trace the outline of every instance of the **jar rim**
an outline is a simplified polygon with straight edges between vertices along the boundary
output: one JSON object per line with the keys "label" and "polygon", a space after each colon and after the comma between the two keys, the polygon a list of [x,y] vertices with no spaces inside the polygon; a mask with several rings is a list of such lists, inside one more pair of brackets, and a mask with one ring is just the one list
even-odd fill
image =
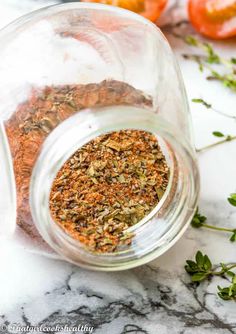
{"label": "jar rim", "polygon": [[[194,153],[184,138],[176,142],[176,138],[180,139],[179,134],[157,114],[150,110],[127,106],[115,106],[111,107],[87,109],[72,116],[60,124],[48,137],[45,141],[33,171],[31,179],[30,192],[30,203],[32,215],[38,231],[54,250],[71,262],[87,268],[101,270],[121,270],[137,266],[157,257],[169,248],[180,236],[187,227],[195,211],[199,192],[198,175]],[[178,153],[182,154],[188,165],[188,173],[180,176],[183,178],[181,186],[179,199],[180,203],[176,203],[175,213],[168,217],[166,212],[164,224],[160,225],[160,233],[158,241],[156,235],[152,237],[154,241],[146,246],[146,250],[139,248],[136,255],[133,248],[120,253],[92,254],[85,249],[79,241],[72,238],[53,221],[50,213],[49,202],[50,191],[53,181],[61,167],[76,150],[94,138],[102,134],[123,129],[134,129],[148,131],[170,142],[174,145]],[[152,222],[155,217],[155,210],[151,211],[149,219],[136,228],[136,233]],[[74,137],[76,131],[81,135],[72,146]],[[77,255],[77,260],[70,257],[72,253]],[[61,153],[56,156],[59,147],[63,148]],[[124,118],[118,119],[123,111]],[[62,147],[62,143],[67,141],[69,143]],[[166,196],[163,200],[163,205],[168,195],[166,191]],[[169,190],[173,184],[173,181],[169,185]],[[114,119],[118,120],[115,125]],[[44,168],[46,163],[48,169]]]}

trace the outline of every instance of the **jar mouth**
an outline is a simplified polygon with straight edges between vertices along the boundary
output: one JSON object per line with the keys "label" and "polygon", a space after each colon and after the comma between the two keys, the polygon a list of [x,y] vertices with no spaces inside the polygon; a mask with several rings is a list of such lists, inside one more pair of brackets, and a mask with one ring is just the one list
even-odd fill
{"label": "jar mouth", "polygon": [[[41,153],[35,165],[31,179],[30,192],[30,203],[32,215],[37,228],[44,239],[57,253],[71,262],[87,268],[101,270],[118,270],[130,268],[147,262],[157,257],[169,248],[186,228],[194,213],[196,207],[199,189],[197,168],[194,153],[181,136],[165,121],[158,115],[149,110],[133,107],[118,106],[114,107],[97,108],[81,111],[60,124],[48,137],[42,147]],[[58,172],[64,164],[73,154],[77,150],[87,143],[100,135],[110,132],[129,129],[141,130],[153,133],[160,141],[170,169],[170,176],[168,186],[161,200],[151,212],[130,229],[136,235],[131,245],[128,249],[123,250],[112,253],[93,253],[86,249],[84,245],[70,236],[52,219],[49,206],[49,201],[52,184]],[[182,160],[185,160],[187,170],[183,171]],[[174,204],[170,201],[172,196],[172,192]]]}
{"label": "jar mouth", "polygon": [[[145,225],[151,223],[152,219],[156,217],[168,200],[174,187],[173,181],[177,166],[174,166],[172,159],[166,155],[170,153],[170,152],[165,152],[165,157],[168,161],[168,165],[170,169],[168,185],[162,197],[155,207],[136,224],[128,228],[125,232],[130,233],[136,234],[140,229],[145,228]],[[90,254],[91,256],[95,256],[101,259],[112,259],[116,257],[120,257],[128,255],[129,256],[130,251],[129,246],[122,250],[117,249],[115,252],[109,252],[105,253],[97,252],[93,252],[88,249],[78,240],[72,238],[70,234],[63,230],[54,220],[50,213],[50,219],[52,228],[56,230],[56,232],[60,238],[65,239],[72,245],[72,244],[80,250],[84,254]],[[67,160],[62,162],[62,166],[58,166],[58,168],[55,173],[55,177],[60,169],[64,164]],[[166,149],[164,141],[161,145],[162,150]],[[158,144],[160,145],[161,138],[158,136]],[[50,190],[52,186],[54,179],[51,181],[51,185]],[[134,129],[131,130],[142,130],[136,128]],[[92,138],[92,140],[96,138],[96,136]],[[173,159],[175,153],[171,152],[173,154]],[[126,128],[128,129],[123,130],[130,130],[130,128]],[[49,204],[48,209],[50,212]],[[106,132],[101,134],[108,133]]]}

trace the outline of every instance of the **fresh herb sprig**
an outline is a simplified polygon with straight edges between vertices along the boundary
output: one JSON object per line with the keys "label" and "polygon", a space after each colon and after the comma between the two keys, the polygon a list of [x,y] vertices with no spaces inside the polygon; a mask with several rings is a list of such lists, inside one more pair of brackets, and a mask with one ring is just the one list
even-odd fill
{"label": "fresh herb sprig", "polygon": [[[207,70],[209,74],[207,77],[207,80],[215,80],[220,82],[226,87],[227,87],[236,93],[236,59],[233,57],[229,59],[225,59],[216,53],[211,44],[199,40],[193,36],[189,35],[182,38],[185,43],[193,47],[195,47],[201,50],[203,54],[183,54],[183,57],[188,60],[192,60],[197,63],[201,72]],[[220,65],[225,69],[224,73],[217,71],[215,65]]]}
{"label": "fresh herb sprig", "polygon": [[236,120],[236,116],[230,115],[220,110],[216,109],[208,102],[201,98],[194,98],[193,97],[192,102],[196,103],[201,104],[206,108],[215,112],[225,117]]}
{"label": "fresh herb sprig", "polygon": [[231,284],[227,287],[223,287],[218,286],[218,295],[221,299],[226,300],[232,300],[236,301],[236,275],[230,271],[228,271],[227,275],[230,276],[231,276]]}
{"label": "fresh herb sprig", "polygon": [[199,153],[205,151],[212,148],[234,140],[236,140],[236,136],[228,135],[226,135],[219,131],[215,131],[211,133],[214,134],[212,135],[219,138],[223,138],[219,141],[218,141],[215,143],[214,143],[195,150]]}
{"label": "fresh herb sprig", "polygon": [[[206,223],[207,219],[208,218],[204,216],[199,213],[198,208],[197,211],[194,216],[191,223],[192,227],[197,228],[205,228],[222,232],[226,232],[231,233],[230,239],[228,239],[232,242],[235,242],[236,240],[236,229],[227,228],[223,227],[220,227],[212,225]],[[236,207],[236,194],[231,194],[235,197],[229,197],[228,199],[229,203],[230,201],[234,201]]]}
{"label": "fresh herb sprig", "polygon": [[[230,141],[236,140],[236,136],[228,135],[226,135],[219,131],[214,131],[212,134],[216,137],[221,138],[223,139],[217,142],[198,149],[195,150],[200,153],[201,152],[212,148]],[[217,113],[221,114],[223,116],[236,120],[236,116],[229,115],[225,113],[220,111],[213,108],[211,104],[200,98],[196,98],[192,99],[192,102],[201,104],[207,108],[207,109],[211,109]]]}
{"label": "fresh herb sprig", "polygon": [[208,279],[208,280],[215,276],[229,279],[231,284],[227,287],[222,287],[218,286],[218,296],[225,300],[236,300],[236,274],[231,270],[236,268],[236,264],[229,264],[227,265],[223,263],[219,265],[215,266],[212,265],[212,262],[208,256],[203,254],[201,251],[198,251],[195,256],[195,261],[191,260],[186,260],[185,270],[191,277],[192,282],[196,282],[200,283]]}

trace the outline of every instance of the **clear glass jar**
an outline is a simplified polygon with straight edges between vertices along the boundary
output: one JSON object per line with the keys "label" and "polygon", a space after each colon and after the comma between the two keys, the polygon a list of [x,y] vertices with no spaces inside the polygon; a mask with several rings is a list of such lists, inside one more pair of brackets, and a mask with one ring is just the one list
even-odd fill
{"label": "clear glass jar", "polygon": [[[168,42],[157,27],[145,19],[131,12],[110,6],[81,3],[72,3],[45,8],[25,16],[14,22],[0,32],[1,49],[0,54],[0,100],[1,132],[0,153],[3,163],[0,173],[0,217],[2,233],[13,232],[24,246],[34,251],[39,251],[49,255],[59,254],[63,258],[78,265],[97,270],[123,270],[143,264],[159,256],[178,240],[189,224],[196,208],[199,191],[199,178],[192,136],[191,123],[183,82]],[[156,135],[170,167],[170,178],[167,190],[155,209],[141,221],[131,228],[135,235],[129,249],[109,254],[97,254],[89,252],[77,241],[64,232],[52,219],[49,208],[49,197],[52,184],[60,168],[75,151],[89,141],[101,134],[122,129],[138,129],[151,132]],[[73,88],[76,93],[76,103],[70,99]],[[60,90],[60,98],[52,95]]]}

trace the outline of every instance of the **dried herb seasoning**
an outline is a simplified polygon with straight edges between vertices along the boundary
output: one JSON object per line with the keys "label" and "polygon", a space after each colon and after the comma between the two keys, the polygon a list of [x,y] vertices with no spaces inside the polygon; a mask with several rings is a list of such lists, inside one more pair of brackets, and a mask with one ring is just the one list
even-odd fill
{"label": "dried herb seasoning", "polygon": [[106,80],[98,83],[71,85],[51,86],[43,88],[34,89],[27,100],[19,106],[10,119],[5,122],[6,131],[13,159],[14,171],[16,183],[17,197],[17,224],[25,233],[39,243],[43,243],[32,221],[29,203],[29,188],[32,171],[34,165],[40,152],[42,144],[48,135],[56,126],[75,113],[85,108],[119,105],[130,105],[148,108],[152,107],[152,100],[140,91],[123,82],[112,80]]}
{"label": "dried herb seasoning", "polygon": [[59,171],[51,189],[50,200],[50,208],[53,219],[70,235],[84,244],[92,251],[99,252],[114,252],[132,243],[132,235],[126,230],[137,223],[149,213],[158,203],[166,189],[169,177],[169,169],[156,137],[148,132],[136,130],[123,130],[100,136],[78,149]]}

